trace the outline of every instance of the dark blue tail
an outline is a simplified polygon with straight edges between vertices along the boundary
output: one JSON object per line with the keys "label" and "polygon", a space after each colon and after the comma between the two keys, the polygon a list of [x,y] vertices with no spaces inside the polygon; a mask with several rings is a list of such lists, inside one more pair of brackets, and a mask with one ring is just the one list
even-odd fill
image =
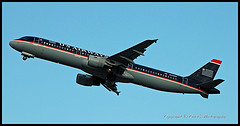
{"label": "dark blue tail", "polygon": [[214,88],[225,80],[221,79],[219,79],[213,80],[218,70],[220,65],[221,65],[222,61],[215,59],[214,59],[193,73],[189,76],[187,78],[195,83],[198,87],[198,88],[208,92],[208,94],[207,94],[205,94],[201,93],[201,96],[205,98],[208,98],[208,95],[209,94],[220,94],[220,91],[218,89]]}
{"label": "dark blue tail", "polygon": [[187,77],[190,79],[199,84],[211,81],[213,80],[218,70],[220,65],[221,65],[222,61],[214,59],[212,60],[202,67],[193,73],[189,76]]}

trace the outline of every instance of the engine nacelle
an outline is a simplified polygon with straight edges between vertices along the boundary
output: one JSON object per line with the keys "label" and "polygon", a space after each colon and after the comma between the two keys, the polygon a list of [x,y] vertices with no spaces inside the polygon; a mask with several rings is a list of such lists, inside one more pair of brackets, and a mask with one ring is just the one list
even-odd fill
{"label": "engine nacelle", "polygon": [[99,82],[91,76],[90,75],[82,74],[78,74],[76,79],[76,83],[77,83],[81,85],[88,86],[93,86],[91,85],[99,86],[100,84],[100,82]]}
{"label": "engine nacelle", "polygon": [[89,55],[88,60],[88,65],[93,67],[97,67],[101,68],[104,67],[104,66],[106,62],[106,58],[102,57],[95,56],[93,55]]}

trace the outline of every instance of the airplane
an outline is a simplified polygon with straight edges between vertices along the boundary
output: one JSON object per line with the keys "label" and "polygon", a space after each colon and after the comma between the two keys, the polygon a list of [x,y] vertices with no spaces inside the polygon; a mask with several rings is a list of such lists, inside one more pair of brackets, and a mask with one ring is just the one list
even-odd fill
{"label": "airplane", "polygon": [[161,91],[171,92],[175,93],[179,93],[200,94],[204,98],[208,98],[208,94],[220,94],[220,91],[218,89],[214,88],[225,80],[219,79],[213,80],[222,62],[221,60],[213,59],[209,62],[193,73],[188,76],[181,76],[147,67],[142,65],[137,64],[132,61],[141,55],[144,56],[144,51],[145,53],[147,47],[157,42],[158,39],[150,40],[146,40],[134,46],[116,54],[111,56],[104,55],[65,44],[38,37],[29,36],[25,36],[18,39],[15,39],[9,42],[9,45],[14,49],[20,52],[23,56],[23,60],[36,57],[42,59],[80,69],[89,74],[77,74],[76,81],[77,84],[85,86],[98,86],[103,85],[106,89],[119,95],[120,92],[118,91],[116,83],[118,82],[125,83],[131,83]]}

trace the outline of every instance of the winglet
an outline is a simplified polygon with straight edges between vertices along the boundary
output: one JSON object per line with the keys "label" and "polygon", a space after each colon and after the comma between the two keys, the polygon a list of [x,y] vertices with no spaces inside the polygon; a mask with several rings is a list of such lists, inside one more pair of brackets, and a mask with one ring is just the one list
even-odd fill
{"label": "winglet", "polygon": [[154,39],[152,40],[145,40],[148,41],[157,43],[157,40],[159,39]]}
{"label": "winglet", "polygon": [[157,39],[152,40],[156,43],[157,43],[157,40],[159,39]]}

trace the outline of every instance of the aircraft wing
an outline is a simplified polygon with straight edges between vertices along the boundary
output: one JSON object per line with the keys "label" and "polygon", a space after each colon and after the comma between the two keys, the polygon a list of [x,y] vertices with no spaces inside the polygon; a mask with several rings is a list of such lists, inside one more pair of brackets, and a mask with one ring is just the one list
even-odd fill
{"label": "aircraft wing", "polygon": [[121,65],[122,65],[126,67],[130,62],[133,63],[135,63],[132,61],[138,57],[138,56],[143,55],[144,55],[143,53],[145,52],[147,47],[151,45],[151,44],[155,42],[155,44],[158,39],[154,39],[156,40],[146,40],[132,47],[127,49],[112,56],[108,57],[109,60],[115,62],[113,61],[118,62],[114,64]]}

